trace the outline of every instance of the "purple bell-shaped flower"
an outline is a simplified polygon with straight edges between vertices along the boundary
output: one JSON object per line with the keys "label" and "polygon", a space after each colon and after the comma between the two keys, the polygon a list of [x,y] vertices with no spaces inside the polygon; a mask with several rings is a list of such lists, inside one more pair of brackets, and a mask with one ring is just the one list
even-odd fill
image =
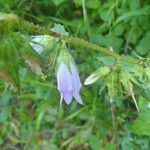
{"label": "purple bell-shaped flower", "polygon": [[59,87],[57,87],[59,91],[61,96],[60,103],[61,105],[63,98],[64,100],[67,104],[70,104],[71,101],[73,97],[74,97],[79,104],[83,104],[82,100],[80,96],[80,90],[82,85],[81,84],[79,75],[76,67],[75,64],[74,65],[70,59],[69,66],[69,67],[66,65],[64,61],[61,61],[59,64],[57,72],[57,86]]}

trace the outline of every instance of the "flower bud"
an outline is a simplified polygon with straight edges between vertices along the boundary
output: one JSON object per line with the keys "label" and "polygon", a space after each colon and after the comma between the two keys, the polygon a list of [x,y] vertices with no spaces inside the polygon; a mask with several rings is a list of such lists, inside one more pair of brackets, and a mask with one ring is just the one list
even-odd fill
{"label": "flower bud", "polygon": [[33,36],[32,35],[30,44],[35,51],[40,54],[42,53],[44,49],[51,49],[52,45],[52,42],[53,38],[51,36],[47,35],[39,35],[37,36]]}
{"label": "flower bud", "polygon": [[84,83],[85,85],[89,85],[94,83],[101,77],[102,77],[106,75],[110,72],[110,68],[106,66],[102,67],[101,67],[94,72],[86,79]]}

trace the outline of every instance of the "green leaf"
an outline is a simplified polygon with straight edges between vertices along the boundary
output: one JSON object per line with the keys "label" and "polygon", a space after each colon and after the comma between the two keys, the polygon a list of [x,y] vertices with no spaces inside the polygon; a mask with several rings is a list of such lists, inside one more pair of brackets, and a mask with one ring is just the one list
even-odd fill
{"label": "green leaf", "polygon": [[117,36],[121,36],[123,33],[125,29],[125,28],[124,24],[121,23],[117,25],[114,27],[114,35]]}
{"label": "green leaf", "polygon": [[143,56],[144,55],[146,55],[149,51],[150,53],[150,32],[148,32],[142,39],[139,43],[136,48],[137,53],[138,53]]}
{"label": "green leaf", "polygon": [[142,135],[146,135],[150,136],[150,114],[149,116],[150,112],[150,109],[147,108],[147,109],[140,111],[139,114],[138,118],[135,120],[132,126],[133,133],[134,132],[137,134]]}
{"label": "green leaf", "polygon": [[108,65],[112,65],[114,63],[114,59],[111,57],[108,56],[100,57],[101,56],[97,57],[97,60],[101,61],[102,62],[104,63],[102,64]]}
{"label": "green leaf", "polygon": [[132,29],[128,31],[124,34],[126,41],[130,43],[136,44],[139,39],[143,33],[143,30],[140,29],[142,28],[136,25],[133,25]]}
{"label": "green leaf", "polygon": [[87,7],[92,9],[96,9],[100,7],[100,1],[98,0],[88,0],[86,3],[86,5]]}
{"label": "green leaf", "polygon": [[40,128],[41,123],[43,116],[45,112],[43,111],[41,112],[40,112],[36,120],[36,130],[39,130]]}
{"label": "green leaf", "polygon": [[115,150],[116,148],[115,149],[115,144],[111,143],[109,143],[105,146],[105,150]]}
{"label": "green leaf", "polygon": [[65,35],[69,35],[69,34],[65,29],[63,25],[59,24],[57,24],[55,23],[53,28],[51,30],[55,32],[60,33]]}
{"label": "green leaf", "polygon": [[129,4],[131,10],[135,10],[139,8],[140,6],[140,0],[128,0]]}
{"label": "green leaf", "polygon": [[101,143],[100,145],[100,139],[97,135],[92,135],[89,139],[90,141],[90,145],[92,149],[93,150],[99,150],[101,146],[100,147]]}
{"label": "green leaf", "polygon": [[110,47],[111,46],[114,50],[115,51],[119,51],[120,48],[123,42],[123,40],[119,37],[118,37],[111,33],[107,34],[105,37],[107,40],[107,45],[105,46]]}
{"label": "green leaf", "polygon": [[18,52],[16,48],[13,40],[12,37],[13,36],[11,32],[3,35],[2,36],[0,43],[1,47],[0,48],[0,78],[6,82],[7,83],[11,85],[11,86],[14,90],[16,93],[19,89],[20,87],[19,74],[18,76],[19,66],[19,56]]}
{"label": "green leaf", "polygon": [[112,11],[108,11],[108,9],[104,9],[104,10],[100,12],[100,16],[102,20],[106,21],[110,21],[114,19],[114,12]]}
{"label": "green leaf", "polygon": [[66,0],[52,0],[52,2],[53,2],[56,7],[57,5],[57,7],[65,1]]}
{"label": "green leaf", "polygon": [[116,22],[113,24],[115,25],[124,20],[131,17],[136,16],[149,15],[150,13],[150,5],[146,6],[142,8],[143,9],[130,11],[126,13],[125,13],[117,18]]}

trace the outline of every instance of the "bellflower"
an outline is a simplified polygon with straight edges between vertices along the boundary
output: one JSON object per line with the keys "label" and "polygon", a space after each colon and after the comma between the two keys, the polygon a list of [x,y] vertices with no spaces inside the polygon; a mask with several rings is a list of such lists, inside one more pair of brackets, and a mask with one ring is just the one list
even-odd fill
{"label": "bellflower", "polygon": [[82,100],[80,96],[80,89],[82,85],[81,84],[78,72],[76,67],[75,64],[73,64],[70,60],[69,63],[69,69],[68,66],[64,63],[66,62],[62,61],[59,64],[59,66],[57,72],[57,86],[59,87],[57,87],[59,91],[61,96],[60,101],[60,103],[61,105],[63,98],[64,100],[67,104],[67,105],[70,104],[71,101],[73,97],[74,97],[79,104],[83,104]]}
{"label": "bellflower", "polygon": [[51,49],[52,41],[53,38],[51,36],[47,35],[36,35],[38,36],[33,36],[32,35],[30,44],[35,51],[39,54],[41,54],[42,53],[44,49]]}

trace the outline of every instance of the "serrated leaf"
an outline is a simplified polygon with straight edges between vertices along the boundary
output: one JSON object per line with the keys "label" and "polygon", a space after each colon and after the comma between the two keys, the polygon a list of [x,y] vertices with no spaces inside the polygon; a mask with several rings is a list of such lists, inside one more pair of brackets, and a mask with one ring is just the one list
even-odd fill
{"label": "serrated leaf", "polygon": [[65,35],[69,35],[69,34],[65,29],[63,25],[59,24],[57,24],[55,23],[53,28],[51,30],[55,32],[60,33]]}
{"label": "serrated leaf", "polygon": [[150,5],[146,6],[139,10],[135,10],[131,11],[128,12],[123,14],[124,15],[119,16],[115,23],[114,22],[115,25],[120,22],[127,18],[134,16],[148,15],[150,14]]}
{"label": "serrated leaf", "polygon": [[150,118],[149,113],[150,115],[150,109],[149,111],[147,107],[147,110],[140,111],[138,118],[135,120],[132,126],[132,131],[136,133],[137,134],[142,135],[146,135],[150,136]]}
{"label": "serrated leaf", "polygon": [[148,32],[142,39],[139,43],[136,48],[137,50],[136,49],[137,53],[139,53],[141,55],[146,55],[150,50],[150,42],[149,44],[150,36],[150,32]]}

